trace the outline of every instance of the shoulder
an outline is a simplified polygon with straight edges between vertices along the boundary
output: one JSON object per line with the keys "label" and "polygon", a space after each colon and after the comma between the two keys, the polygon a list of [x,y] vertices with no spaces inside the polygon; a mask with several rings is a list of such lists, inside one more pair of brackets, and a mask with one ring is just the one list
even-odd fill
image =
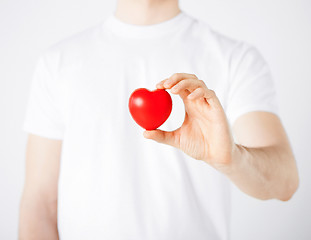
{"label": "shoulder", "polygon": [[244,40],[238,39],[230,36],[212,27],[210,24],[203,20],[192,16],[188,14],[188,15],[193,21],[193,36],[201,41],[203,41],[205,46],[209,49],[210,52],[217,55],[223,61],[229,64],[236,64],[245,58],[262,58],[261,54],[257,47],[250,43]]}
{"label": "shoulder", "polygon": [[63,39],[57,42],[43,50],[39,58],[44,60],[53,65],[66,65],[75,62],[80,59],[81,59],[91,52],[98,43],[102,32],[102,22],[81,31]]}
{"label": "shoulder", "polygon": [[221,32],[217,30],[204,20],[193,16],[187,13],[188,17],[192,18],[193,26],[193,33],[196,37],[201,39],[208,45],[212,48],[220,50],[223,54],[233,51],[233,49],[237,48],[242,45],[244,44],[244,42],[238,39],[236,39]]}
{"label": "shoulder", "polygon": [[227,36],[220,32],[215,30],[211,30],[212,37],[215,42],[215,45],[217,45],[222,53],[226,58],[227,62],[231,69],[238,68],[236,67],[241,67],[247,63],[251,63],[260,62],[263,64],[265,61],[259,49],[254,45],[244,40],[237,39]]}
{"label": "shoulder", "polygon": [[80,48],[78,49],[84,48],[88,46],[93,44],[97,39],[100,36],[102,28],[102,23],[98,23],[98,24],[83,30],[80,32],[74,34],[50,46],[50,47],[46,50],[51,52],[56,51],[69,51],[73,49]]}

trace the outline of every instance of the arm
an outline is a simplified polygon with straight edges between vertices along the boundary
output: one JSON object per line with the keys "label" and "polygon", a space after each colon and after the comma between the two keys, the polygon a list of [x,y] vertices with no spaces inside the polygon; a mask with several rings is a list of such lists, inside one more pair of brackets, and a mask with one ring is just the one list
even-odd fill
{"label": "arm", "polygon": [[59,165],[62,141],[49,139],[29,134],[26,152],[26,175],[23,193],[20,205],[19,238],[22,240],[33,239],[49,239],[54,240],[58,239],[57,220],[57,186],[59,170]]}
{"label": "arm", "polygon": [[169,78],[164,80],[156,86],[160,89],[171,89],[171,93],[180,95],[184,103],[186,112],[185,119],[181,127],[171,132],[156,130],[143,132],[146,138],[170,145],[180,149],[193,158],[204,161],[213,167],[226,175],[244,192],[254,197],[261,199],[267,199],[276,198],[282,200],[289,200],[298,187],[298,176],[295,161],[285,133],[279,119],[273,114],[265,112],[255,112],[246,114],[238,119],[234,125],[233,130],[239,144],[235,143],[223,109],[217,97],[213,91],[207,88],[203,81],[199,80],[195,75],[183,73],[174,74]]}
{"label": "arm", "polygon": [[235,123],[233,127],[233,132],[239,144],[235,144],[235,154],[233,154],[232,162],[230,170],[225,174],[243,191],[257,198],[262,199],[276,198],[284,201],[289,200],[296,190],[298,186],[298,175],[294,157],[289,144],[286,134],[278,117],[273,114],[265,112],[251,112],[240,117]]}

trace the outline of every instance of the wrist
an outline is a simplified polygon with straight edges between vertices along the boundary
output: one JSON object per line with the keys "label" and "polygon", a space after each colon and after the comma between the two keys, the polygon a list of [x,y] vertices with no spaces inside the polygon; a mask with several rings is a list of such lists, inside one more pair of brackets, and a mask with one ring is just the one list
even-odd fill
{"label": "wrist", "polygon": [[233,144],[230,156],[226,164],[220,164],[217,166],[215,166],[216,169],[222,173],[228,176],[234,175],[238,170],[239,169],[242,162],[242,158],[244,150],[243,146],[238,144],[233,143]]}

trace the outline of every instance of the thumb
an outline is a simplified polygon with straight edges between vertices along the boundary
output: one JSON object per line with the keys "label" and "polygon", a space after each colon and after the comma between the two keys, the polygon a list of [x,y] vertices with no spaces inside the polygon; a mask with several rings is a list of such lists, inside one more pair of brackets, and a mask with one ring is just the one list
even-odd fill
{"label": "thumb", "polygon": [[178,147],[176,138],[175,133],[175,131],[169,132],[156,129],[157,130],[149,130],[144,131],[143,136],[148,139],[151,139],[160,143],[166,144],[174,147]]}

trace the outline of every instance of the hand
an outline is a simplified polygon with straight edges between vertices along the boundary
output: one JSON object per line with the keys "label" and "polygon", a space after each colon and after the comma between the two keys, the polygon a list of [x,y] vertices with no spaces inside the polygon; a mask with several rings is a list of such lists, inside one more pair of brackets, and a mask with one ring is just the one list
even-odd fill
{"label": "hand", "polygon": [[202,160],[208,163],[218,169],[226,169],[231,164],[235,147],[225,113],[214,91],[208,89],[203,81],[198,79],[194,74],[180,73],[176,73],[157,84],[157,89],[171,89],[171,94],[179,94],[184,103],[185,109],[185,118],[182,126],[174,131],[168,132],[159,130],[145,131],[143,137],[162,143],[167,144],[180,149],[190,156],[198,160]]}

